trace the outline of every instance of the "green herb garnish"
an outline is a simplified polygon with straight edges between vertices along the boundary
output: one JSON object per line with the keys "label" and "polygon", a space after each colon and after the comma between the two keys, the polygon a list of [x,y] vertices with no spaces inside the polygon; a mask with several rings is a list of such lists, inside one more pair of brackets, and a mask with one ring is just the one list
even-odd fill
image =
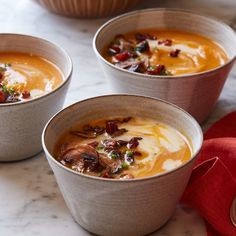
{"label": "green herb garnish", "polygon": [[126,154],[128,157],[133,157],[133,151],[129,150],[128,151],[127,149]]}
{"label": "green herb garnish", "polygon": [[1,88],[4,93],[14,94],[15,92],[14,88],[10,88],[8,89],[6,85],[2,85],[2,87]]}
{"label": "green herb garnish", "polygon": [[113,159],[117,159],[119,157],[117,153],[112,152],[110,155],[111,158]]}
{"label": "green herb garnish", "polygon": [[6,93],[8,92],[6,85],[2,85],[2,87],[1,87],[3,92]]}
{"label": "green herb garnish", "polygon": [[129,166],[126,162],[122,162],[121,165],[122,169],[126,169],[130,167]]}
{"label": "green herb garnish", "polygon": [[16,92],[15,91],[14,88],[10,88],[9,90],[8,88],[8,92],[12,94]]}

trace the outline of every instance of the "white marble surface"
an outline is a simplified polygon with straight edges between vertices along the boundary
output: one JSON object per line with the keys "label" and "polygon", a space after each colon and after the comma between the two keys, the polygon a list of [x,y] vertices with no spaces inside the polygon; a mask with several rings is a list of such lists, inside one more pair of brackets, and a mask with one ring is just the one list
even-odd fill
{"label": "white marble surface", "polygon": [[[0,162],[0,235],[2,236],[55,235],[80,236],[91,235],[76,224],[71,217],[59,191],[53,175],[48,165],[43,153],[35,157],[21,162],[4,164]],[[73,77],[69,92],[66,99],[65,106],[80,100],[88,97],[110,93],[110,89],[105,80],[102,72],[94,57],[92,46],[92,38],[98,27],[108,19],[92,20],[80,20],[65,18],[51,14],[29,0],[0,0],[0,32],[13,32],[29,34],[46,38],[59,44],[65,48],[71,56],[74,63],[74,70]],[[145,2],[136,8],[147,7],[167,7],[188,8],[217,17],[226,22],[236,29],[236,4],[235,0],[209,0],[211,1],[197,0],[186,1],[182,0],[174,1],[168,0],[158,1],[154,1],[145,0]],[[202,236],[206,235],[204,225],[202,220],[193,210],[183,207],[178,206],[174,215],[170,221],[160,230],[153,234],[157,236],[171,235],[178,236]],[[236,68],[234,68],[226,84],[222,94],[210,118],[202,127],[206,128],[213,122],[232,110],[236,110]]]}

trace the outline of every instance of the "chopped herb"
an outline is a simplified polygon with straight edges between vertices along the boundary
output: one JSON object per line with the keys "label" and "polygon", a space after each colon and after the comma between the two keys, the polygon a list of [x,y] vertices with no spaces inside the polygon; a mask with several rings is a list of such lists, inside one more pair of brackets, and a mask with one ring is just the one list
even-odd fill
{"label": "chopped herb", "polygon": [[7,90],[6,85],[2,85],[2,87],[1,88],[4,93],[7,93]]}
{"label": "chopped herb", "polygon": [[126,169],[129,168],[129,164],[125,163],[127,162],[122,162],[121,165],[122,169]]}
{"label": "chopped herb", "polygon": [[128,151],[127,149],[126,154],[128,157],[132,157],[133,155],[133,151],[129,150]]}
{"label": "chopped herb", "polygon": [[12,93],[16,93],[15,92],[14,88],[10,88],[9,87],[8,92],[12,94]]}
{"label": "chopped herb", "polygon": [[112,152],[111,157],[112,159],[116,159],[117,158],[117,154],[113,153]]}
{"label": "chopped herb", "polygon": [[114,150],[112,150],[109,154],[110,158],[114,159],[118,159],[120,156],[121,155],[120,151]]}

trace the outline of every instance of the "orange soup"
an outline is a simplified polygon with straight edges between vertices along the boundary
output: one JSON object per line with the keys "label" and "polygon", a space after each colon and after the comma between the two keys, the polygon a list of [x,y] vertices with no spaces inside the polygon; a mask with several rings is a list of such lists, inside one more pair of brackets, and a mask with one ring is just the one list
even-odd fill
{"label": "orange soup", "polygon": [[0,55],[0,103],[5,103],[16,102],[24,100],[32,99],[36,97],[41,96],[52,91],[60,85],[64,79],[62,73],[58,67],[46,59],[35,55],[22,53],[12,52],[1,52]]}
{"label": "orange soup", "polygon": [[134,72],[142,73],[152,75],[163,75],[174,76],[199,73],[210,70],[223,65],[228,61],[228,56],[222,47],[212,40],[200,35],[186,32],[171,30],[156,30],[142,30],[137,32],[133,32],[122,35],[117,35],[109,45],[104,50],[103,54],[106,59],[107,60],[118,67]]}
{"label": "orange soup", "polygon": [[54,153],[56,160],[75,171],[93,176],[116,179],[127,179],[151,176],[168,171],[180,166],[191,158],[192,150],[187,138],[175,129],[167,125],[148,118],[136,117],[127,117],[123,118],[114,118],[107,120],[102,120],[94,121],[82,127],[80,126],[74,128],[60,137],[55,149]]}

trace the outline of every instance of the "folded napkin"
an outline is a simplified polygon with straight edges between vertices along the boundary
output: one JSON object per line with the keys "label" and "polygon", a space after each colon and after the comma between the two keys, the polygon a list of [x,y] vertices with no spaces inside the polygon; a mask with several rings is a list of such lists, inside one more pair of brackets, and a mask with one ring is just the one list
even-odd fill
{"label": "folded napkin", "polygon": [[230,212],[233,200],[236,198],[236,111],[228,115],[216,123],[205,133],[204,138],[203,146],[195,165],[190,180],[182,198],[182,202],[183,202],[198,210],[206,222],[208,236],[236,236],[236,227],[231,223]]}

